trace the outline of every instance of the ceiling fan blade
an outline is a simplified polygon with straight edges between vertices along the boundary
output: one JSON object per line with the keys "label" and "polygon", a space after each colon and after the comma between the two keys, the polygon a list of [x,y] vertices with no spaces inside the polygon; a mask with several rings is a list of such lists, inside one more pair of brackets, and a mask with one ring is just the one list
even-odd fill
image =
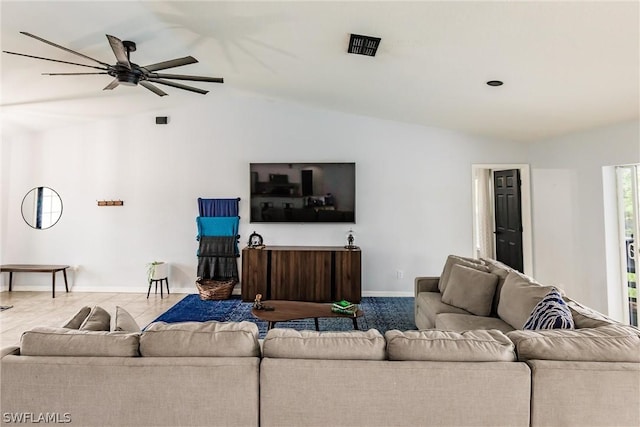
{"label": "ceiling fan blade", "polygon": [[93,73],[40,73],[43,75],[52,75],[50,76],[59,75],[104,75],[109,73],[103,72],[95,72]]}
{"label": "ceiling fan blade", "polygon": [[145,81],[140,81],[139,84],[153,92],[159,96],[165,96],[168,94],[163,91],[155,86]]}
{"label": "ceiling fan blade", "polygon": [[20,33],[27,36],[31,37],[42,42],[58,48],[74,54],[85,58],[98,63],[104,66],[108,67],[111,65],[95,59],[83,54],[57,44],[44,39],[35,35],[31,34],[27,32],[21,32]]}
{"label": "ceiling fan blade", "polygon": [[181,80],[200,81],[207,82],[222,83],[224,82],[223,78],[209,77],[197,76],[183,75],[169,74],[157,73],[153,73],[148,76],[154,78],[172,79]]}
{"label": "ceiling fan blade", "polygon": [[103,89],[104,90],[111,90],[118,86],[119,84],[119,82],[117,78],[116,78]]}
{"label": "ceiling fan blade", "polygon": [[140,68],[146,69],[149,72],[182,66],[199,62],[191,56],[186,56],[188,57],[179,58],[154,64],[148,65]]}
{"label": "ceiling fan blade", "polygon": [[76,63],[65,61],[47,58],[35,56],[19,53],[7,51],[2,51],[5,53],[32,58],[37,59],[45,60],[55,62],[86,67],[92,68],[95,69],[108,71],[108,68],[102,68],[94,66],[83,64]]}
{"label": "ceiling fan blade", "polygon": [[131,65],[128,57],[127,50],[124,45],[122,41],[116,37],[110,35],[106,35],[113,51],[116,57],[118,64],[123,66],[130,70],[131,70]]}
{"label": "ceiling fan blade", "polygon": [[174,82],[166,80],[164,80],[153,78],[148,78],[148,82],[149,81],[174,87],[190,91],[202,94],[204,94],[208,93],[208,91]]}

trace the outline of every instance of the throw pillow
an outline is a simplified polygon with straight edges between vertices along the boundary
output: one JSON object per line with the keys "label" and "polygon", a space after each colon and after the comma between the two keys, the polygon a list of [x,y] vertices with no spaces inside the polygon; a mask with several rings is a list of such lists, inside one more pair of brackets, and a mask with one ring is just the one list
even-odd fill
{"label": "throw pillow", "polygon": [[91,310],[89,314],[82,324],[79,329],[81,330],[104,331],[110,331],[110,319],[111,317],[107,311],[102,308],[98,306],[94,306]]}
{"label": "throw pillow", "polygon": [[85,306],[78,311],[72,318],[65,322],[65,324],[61,327],[71,329],[79,329],[82,324],[89,314],[92,308]]}
{"label": "throw pillow", "polygon": [[457,264],[452,267],[448,283],[442,296],[442,302],[464,309],[475,315],[482,316],[486,316],[490,315],[492,303],[498,280],[498,276],[494,274],[480,271]]}
{"label": "throw pillow", "polygon": [[558,290],[555,288],[545,296],[533,309],[529,318],[522,328],[525,330],[556,329],[573,329],[575,328],[571,312]]}
{"label": "throw pillow", "polygon": [[524,325],[527,321],[534,307],[554,288],[550,286],[544,286],[534,281],[530,278],[513,270],[507,276],[503,285],[497,310],[499,317],[510,325],[515,329],[522,329]]}
{"label": "throw pillow", "polygon": [[116,306],[115,314],[112,319],[113,323],[113,327],[111,329],[114,331],[137,332],[141,331],[140,327],[132,316],[123,307]]}
{"label": "throw pillow", "polygon": [[461,257],[453,255],[449,255],[447,259],[442,273],[439,280],[438,284],[438,288],[441,294],[444,292],[448,283],[451,272],[452,267],[459,264],[465,266],[481,271],[488,272],[489,268],[485,266],[483,262],[479,260],[470,258]]}

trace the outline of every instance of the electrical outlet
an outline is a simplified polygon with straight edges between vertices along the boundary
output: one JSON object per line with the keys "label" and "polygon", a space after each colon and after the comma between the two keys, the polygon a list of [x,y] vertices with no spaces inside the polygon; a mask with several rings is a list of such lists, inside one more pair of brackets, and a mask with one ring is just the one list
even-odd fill
{"label": "electrical outlet", "polygon": [[404,277],[404,271],[402,270],[398,270],[397,269],[396,274],[397,279],[403,279]]}

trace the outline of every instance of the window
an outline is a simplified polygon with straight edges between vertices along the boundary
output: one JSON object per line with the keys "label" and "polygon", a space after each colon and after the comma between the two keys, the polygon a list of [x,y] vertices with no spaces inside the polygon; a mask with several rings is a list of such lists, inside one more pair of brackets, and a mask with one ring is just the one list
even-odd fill
{"label": "window", "polygon": [[622,265],[622,283],[623,297],[625,304],[624,320],[633,326],[638,326],[638,299],[636,266],[638,237],[640,233],[640,199],[639,195],[640,181],[640,164],[621,166],[616,167],[616,178],[620,245]]}

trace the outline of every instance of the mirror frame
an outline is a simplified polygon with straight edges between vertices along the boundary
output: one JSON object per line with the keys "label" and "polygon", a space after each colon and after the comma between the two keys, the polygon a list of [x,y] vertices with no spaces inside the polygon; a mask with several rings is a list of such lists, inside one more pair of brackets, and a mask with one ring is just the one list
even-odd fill
{"label": "mirror frame", "polygon": [[[51,188],[46,186],[38,186],[31,189],[26,193],[22,200],[21,207],[21,214],[25,223],[34,229],[41,230],[49,229],[58,223],[62,215],[64,209],[62,199],[57,191]],[[46,227],[38,226],[36,222],[36,224],[32,224],[33,221],[28,220],[25,216],[24,211],[24,206],[25,202],[32,193],[40,189],[46,189],[50,190],[53,196],[57,197],[60,203],[60,211],[58,217],[51,224]]]}

